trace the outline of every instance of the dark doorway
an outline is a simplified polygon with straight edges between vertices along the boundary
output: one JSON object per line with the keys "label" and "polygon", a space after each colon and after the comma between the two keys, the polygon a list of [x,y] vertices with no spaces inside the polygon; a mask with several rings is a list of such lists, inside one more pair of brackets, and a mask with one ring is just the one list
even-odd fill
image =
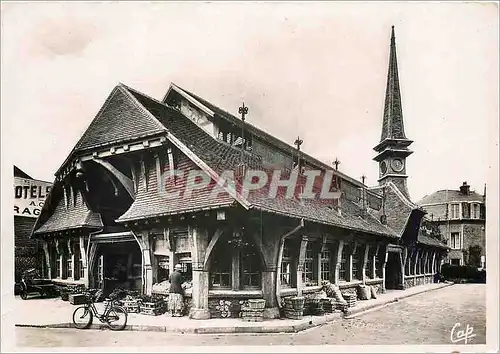
{"label": "dark doorway", "polygon": [[385,280],[385,285],[386,289],[403,289],[402,283],[403,283],[401,266],[400,257],[400,253],[396,252],[388,252],[388,256],[386,265]]}
{"label": "dark doorway", "polygon": [[119,243],[106,243],[99,245],[97,253],[97,260],[95,266],[95,279],[97,287],[103,289],[104,294],[107,295],[117,288],[140,291],[142,288],[142,259],[140,249],[136,242],[121,242]]}

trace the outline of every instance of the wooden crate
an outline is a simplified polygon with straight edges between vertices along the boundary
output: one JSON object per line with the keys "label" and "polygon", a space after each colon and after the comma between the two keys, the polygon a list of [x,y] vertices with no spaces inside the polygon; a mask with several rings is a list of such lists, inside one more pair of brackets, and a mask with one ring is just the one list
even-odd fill
{"label": "wooden crate", "polygon": [[166,309],[164,308],[166,307],[163,301],[161,302],[141,302],[139,306],[140,312],[142,314],[156,316],[165,313]]}
{"label": "wooden crate", "polygon": [[68,297],[69,302],[73,305],[81,305],[86,303],[87,299],[87,297],[83,294],[69,294]]}

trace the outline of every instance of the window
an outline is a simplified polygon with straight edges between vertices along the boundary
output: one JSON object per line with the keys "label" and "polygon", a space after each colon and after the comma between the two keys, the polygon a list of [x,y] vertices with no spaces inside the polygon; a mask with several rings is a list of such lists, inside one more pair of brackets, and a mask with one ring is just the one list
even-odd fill
{"label": "window", "polygon": [[471,217],[473,219],[479,219],[480,217],[480,211],[479,204],[472,204],[472,208]]}
{"label": "window", "polygon": [[169,279],[169,271],[170,273],[169,266],[169,258],[168,256],[158,255],[157,257],[156,255],[157,267],[157,282],[159,283]]}
{"label": "window", "polygon": [[243,288],[259,288],[261,284],[260,268],[259,266],[260,262],[259,257],[254,249],[248,247],[241,251],[241,264],[242,284]]}
{"label": "window", "polygon": [[458,232],[452,232],[450,238],[450,247],[453,249],[459,249],[461,248],[460,241],[460,233]]}
{"label": "window", "polygon": [[83,261],[80,256],[79,265],[79,279],[84,279],[85,277],[84,270]]}
{"label": "window", "polygon": [[214,289],[230,289],[235,290],[260,288],[262,283],[261,266],[261,259],[256,248],[246,242],[233,244],[226,242],[220,242],[216,247],[211,257],[210,283],[210,287]]}
{"label": "window", "polygon": [[451,204],[451,210],[450,215],[451,213],[451,219],[459,219],[459,204]]}
{"label": "window", "polygon": [[314,275],[314,258],[312,248],[312,244],[308,242],[306,248],[304,264],[303,279],[304,285],[306,286],[310,286],[317,285],[317,282]]}
{"label": "window", "polygon": [[426,258],[425,254],[423,254],[421,255],[420,272],[421,274],[425,274],[425,266]]}
{"label": "window", "polygon": [[231,253],[227,254],[220,254],[221,252],[218,254],[214,254],[211,273],[211,283],[212,287],[217,288],[231,288],[232,262]]}
{"label": "window", "polygon": [[347,245],[344,245],[342,249],[341,256],[339,272],[339,281],[345,281],[347,280],[346,276],[347,264]]}
{"label": "window", "polygon": [[459,266],[460,264],[460,259],[451,259],[450,262],[452,265],[456,265]]}
{"label": "window", "polygon": [[326,249],[321,252],[321,267],[320,272],[321,280],[330,280],[330,266],[331,254],[330,250]]}
{"label": "window", "polygon": [[291,281],[291,255],[290,251],[289,242],[285,241],[283,248],[283,253],[281,265],[281,285],[285,287],[290,287],[292,286]]}
{"label": "window", "polygon": [[62,261],[62,256],[58,256],[56,263],[56,278],[62,278],[62,269],[61,265]]}
{"label": "window", "polygon": [[353,281],[355,279],[361,280],[359,262],[359,245],[355,250],[352,255],[352,277]]}

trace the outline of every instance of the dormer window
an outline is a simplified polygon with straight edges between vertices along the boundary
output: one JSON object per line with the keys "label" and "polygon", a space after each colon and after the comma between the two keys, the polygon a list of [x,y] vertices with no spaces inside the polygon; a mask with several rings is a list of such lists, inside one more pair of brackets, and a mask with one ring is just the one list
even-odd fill
{"label": "dormer window", "polygon": [[471,218],[474,219],[479,219],[480,217],[480,207],[478,203],[473,203],[471,206]]}
{"label": "dormer window", "polygon": [[459,219],[460,215],[459,213],[460,205],[458,204],[451,204],[450,207],[450,218],[453,219]]}

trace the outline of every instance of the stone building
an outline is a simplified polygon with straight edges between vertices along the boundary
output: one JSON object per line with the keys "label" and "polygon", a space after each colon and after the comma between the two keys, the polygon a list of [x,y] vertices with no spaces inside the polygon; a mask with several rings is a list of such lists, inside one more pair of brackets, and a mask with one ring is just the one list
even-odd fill
{"label": "stone building", "polygon": [[437,226],[444,237],[450,250],[448,257],[444,261],[451,264],[460,265],[471,265],[484,268],[486,260],[485,237],[486,207],[486,186],[483,195],[471,190],[467,182],[464,182],[457,190],[441,190],[425,197],[418,203],[428,214],[433,223]]}
{"label": "stone building", "polygon": [[[380,184],[372,189],[300,150],[300,137],[292,146],[249,124],[192,93],[172,83],[161,102],[122,84],[115,87],[99,112],[57,172],[54,187],[35,226],[33,236],[43,240],[48,272],[56,281],[83,284],[111,291],[115,286],[123,286],[150,294],[166,279],[176,263],[182,264],[184,276],[193,284],[186,294],[191,318],[237,317],[241,300],[263,297],[266,301],[265,317],[278,317],[285,296],[312,294],[321,290],[321,281],[328,280],[337,284],[345,292],[355,292],[359,284],[373,285],[379,292],[433,281],[433,276],[447,247],[426,234],[420,226],[425,213],[410,201],[406,186],[405,163],[410,142],[404,135],[394,33],[391,38],[389,71],[381,142],[375,148],[381,168]],[[254,186],[264,181],[258,190],[244,184],[249,173],[253,173],[250,181]],[[304,197],[306,191],[312,191],[316,198]],[[248,112],[243,105],[239,110],[243,115]],[[317,197],[326,188],[325,197]]]}

